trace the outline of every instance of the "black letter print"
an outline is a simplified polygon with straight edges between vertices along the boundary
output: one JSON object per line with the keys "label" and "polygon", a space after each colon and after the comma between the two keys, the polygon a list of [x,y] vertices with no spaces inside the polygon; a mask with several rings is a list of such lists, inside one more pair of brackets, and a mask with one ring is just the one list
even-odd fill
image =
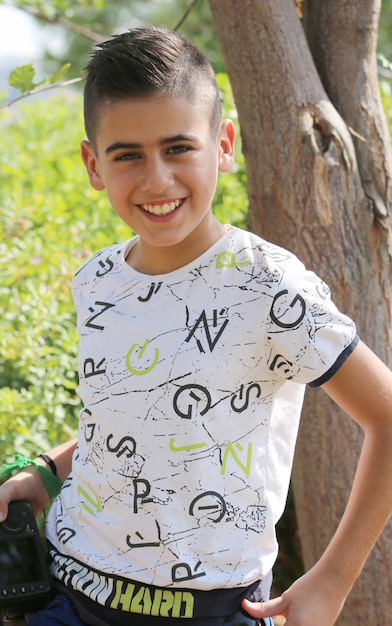
{"label": "black letter print", "polygon": [[64,545],[71,539],[76,535],[76,532],[72,529],[66,527],[62,527],[57,529],[57,534],[59,541],[61,541]]}
{"label": "black letter print", "polygon": [[113,268],[114,264],[113,263],[110,259],[110,257],[107,257],[105,261],[105,262],[101,260],[97,263],[103,268],[103,271],[97,270],[96,275],[97,277],[101,277],[105,275],[110,272]]}
{"label": "black letter print", "polygon": [[138,299],[141,302],[147,302],[152,296],[152,295],[157,293],[161,287],[162,286],[162,282],[157,283],[157,284],[153,282],[146,297],[139,296]]}
{"label": "black letter print", "polygon": [[277,370],[280,375],[288,380],[293,379],[292,369],[293,363],[288,360],[281,354],[276,354],[273,359],[270,365],[270,370],[273,371]]}
{"label": "black letter print", "polygon": [[[95,305],[102,307],[100,311],[89,318],[86,323],[85,326],[99,330],[104,330],[104,326],[101,326],[97,324],[93,324],[92,322],[110,308],[115,306],[114,304],[103,302],[97,301],[96,300]],[[93,307],[89,307],[89,311],[94,314],[94,309]]]}
{"label": "black letter print", "polygon": [[[204,328],[210,352],[212,352],[223,332],[229,322],[227,318],[224,321],[216,335],[214,340],[212,340],[210,332],[209,323],[205,312],[204,310],[197,320],[191,331],[185,341],[189,342],[192,337],[199,326],[205,327]],[[212,326],[215,330],[218,325],[218,312],[215,308],[213,312]],[[205,351],[199,339],[196,339],[197,344],[200,352],[204,353]],[[222,316],[225,313],[225,309],[222,309],[219,314]]]}
{"label": "black letter print", "polygon": [[[197,571],[201,565],[201,561],[198,561],[194,569],[194,573],[193,574],[189,564],[185,563],[179,563],[173,566],[171,576],[173,582],[182,582],[205,576],[207,574],[203,571],[199,572]],[[181,570],[185,571],[183,574]]]}
{"label": "black letter print", "polygon": [[[194,384],[189,384],[179,388],[176,392],[173,399],[173,407],[176,414],[183,418],[191,419],[194,412],[195,406],[198,403],[204,398],[205,407],[199,413],[203,416],[208,411],[211,406],[211,396],[208,390],[202,386]],[[179,400],[179,395],[188,390],[190,391],[185,397],[184,403],[186,407],[185,411],[180,409],[178,400]],[[195,390],[199,390],[199,393],[196,393]]]}
{"label": "black letter print", "polygon": [[84,362],[84,374],[85,378],[86,378],[97,375],[106,373],[106,369],[102,368],[103,369],[98,369],[101,367],[105,360],[105,358],[102,358],[100,362],[95,365],[95,361],[91,358],[87,358]]}
{"label": "black letter print", "polygon": [[[107,438],[106,444],[107,448],[110,452],[115,452],[118,454],[115,456],[119,457],[125,453],[127,458],[131,458],[135,454],[136,448],[136,442],[134,438],[129,436],[123,437],[116,446],[112,447],[109,446],[109,441],[114,437],[111,433]],[[130,441],[131,447],[125,443]]]}
{"label": "black letter print", "polygon": [[[276,325],[282,328],[293,328],[299,325],[305,316],[306,308],[304,299],[298,293],[289,303],[285,296],[289,293],[288,290],[283,290],[277,294],[274,299],[270,314],[273,321]],[[289,321],[294,315],[294,320],[289,322]],[[285,319],[286,317],[286,321],[282,321]]]}
{"label": "black letter print", "polygon": [[[222,496],[218,493],[214,491],[207,491],[194,498],[189,508],[189,515],[199,518],[199,519],[205,516],[206,511],[210,512],[207,516],[212,522],[217,523],[222,520],[226,512],[226,504]],[[202,500],[204,504],[200,504]]]}
{"label": "black letter print", "polygon": [[235,412],[239,413],[247,409],[249,405],[250,397],[250,392],[252,389],[256,389],[256,397],[259,398],[261,394],[261,389],[259,383],[251,383],[247,388],[245,395],[245,399],[242,405],[238,407],[235,404],[235,400],[237,397],[241,400],[243,400],[244,385],[241,385],[239,392],[239,395],[235,394],[231,400],[231,407]]}
{"label": "black letter print", "polygon": [[131,548],[150,547],[159,547],[161,538],[160,533],[160,527],[157,521],[155,520],[156,529],[157,533],[157,537],[158,541],[146,541],[144,536],[138,531],[135,534],[138,540],[137,544],[136,542],[131,542],[131,536],[127,534],[126,541],[127,545]]}
{"label": "black letter print", "polygon": [[[136,514],[138,511],[138,505],[137,500],[140,499],[142,504],[148,503],[153,501],[153,498],[146,498],[149,494],[151,489],[151,485],[147,480],[141,479],[133,479],[134,489],[134,513]],[[144,490],[138,493],[139,484],[144,486]]]}

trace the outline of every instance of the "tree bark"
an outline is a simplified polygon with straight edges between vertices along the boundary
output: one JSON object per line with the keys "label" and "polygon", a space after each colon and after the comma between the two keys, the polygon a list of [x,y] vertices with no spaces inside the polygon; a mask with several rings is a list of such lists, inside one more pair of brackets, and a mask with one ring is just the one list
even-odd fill
{"label": "tree bark", "polygon": [[[356,320],[359,334],[387,364],[392,365],[392,293],[391,148],[378,93],[375,44],[380,4],[379,0],[310,0],[304,3],[307,39],[293,0],[208,0],[237,106],[247,170],[249,198],[249,228],[264,237],[293,251],[328,283],[337,306]],[[305,566],[309,568],[324,550],[344,510],[362,443],[361,431],[334,406],[323,392],[311,390],[306,395],[293,478],[296,507]],[[392,596],[392,527],[390,523],[377,545],[338,622],[342,626],[372,623],[378,626],[391,626],[390,600]]]}

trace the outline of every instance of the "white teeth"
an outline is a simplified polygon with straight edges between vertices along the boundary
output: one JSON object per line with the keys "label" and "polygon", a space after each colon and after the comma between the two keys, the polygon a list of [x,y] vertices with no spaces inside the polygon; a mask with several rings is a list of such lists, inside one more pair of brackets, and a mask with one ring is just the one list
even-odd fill
{"label": "white teeth", "polygon": [[142,204],[141,206],[144,211],[151,213],[155,215],[166,215],[172,212],[181,204],[181,200],[177,198],[177,200],[162,204]]}

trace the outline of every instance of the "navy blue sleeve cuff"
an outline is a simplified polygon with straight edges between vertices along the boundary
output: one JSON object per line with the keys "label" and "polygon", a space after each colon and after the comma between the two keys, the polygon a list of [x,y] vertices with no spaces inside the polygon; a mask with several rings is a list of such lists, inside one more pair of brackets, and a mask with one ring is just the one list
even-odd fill
{"label": "navy blue sleeve cuff", "polygon": [[359,337],[357,334],[354,339],[350,345],[346,347],[332,366],[328,369],[326,373],[314,381],[308,384],[309,387],[318,387],[322,385],[332,378],[332,377],[340,368],[353,351],[357,345],[359,341]]}

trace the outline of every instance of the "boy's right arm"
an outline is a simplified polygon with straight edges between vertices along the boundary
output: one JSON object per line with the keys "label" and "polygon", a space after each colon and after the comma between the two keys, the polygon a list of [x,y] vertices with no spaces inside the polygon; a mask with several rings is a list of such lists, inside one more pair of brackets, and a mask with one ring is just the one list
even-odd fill
{"label": "boy's right arm", "polygon": [[[0,522],[4,520],[7,515],[9,502],[16,500],[25,500],[29,501],[36,516],[51,502],[49,496],[45,488],[38,469],[32,464],[7,480],[4,484],[0,486]],[[77,444],[77,438],[51,449],[47,454],[54,462],[56,466],[58,478],[63,482],[67,477],[71,470],[72,456]],[[52,470],[40,456],[35,461],[44,466],[50,471]]]}

